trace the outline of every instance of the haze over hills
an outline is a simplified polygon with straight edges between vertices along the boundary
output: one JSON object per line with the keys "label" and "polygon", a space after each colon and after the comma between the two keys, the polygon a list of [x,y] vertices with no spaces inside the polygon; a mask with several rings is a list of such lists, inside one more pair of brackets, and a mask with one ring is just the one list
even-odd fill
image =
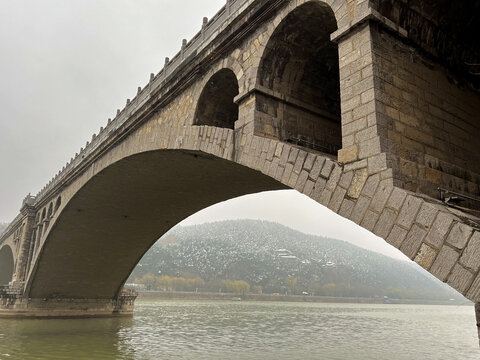
{"label": "haze over hills", "polygon": [[[244,280],[252,286],[262,287],[264,293],[285,293],[288,288],[298,294],[305,292],[318,295],[366,297],[382,297],[447,300],[453,298],[461,300],[462,296],[413,263],[398,260],[357,247],[347,242],[324,237],[304,234],[276,223],[257,220],[231,220],[183,227],[177,226],[160,239],[144,256],[130,277],[129,283],[147,274],[189,278],[198,277],[204,279],[207,290],[218,289],[218,281],[226,279],[233,280]],[[295,287],[287,286],[288,279],[295,279]]]}

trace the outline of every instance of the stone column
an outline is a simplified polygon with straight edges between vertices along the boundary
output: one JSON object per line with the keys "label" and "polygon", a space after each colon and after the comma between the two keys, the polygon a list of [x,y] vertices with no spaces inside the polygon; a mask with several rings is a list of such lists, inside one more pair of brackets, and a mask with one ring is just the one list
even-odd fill
{"label": "stone column", "polygon": [[20,211],[24,218],[22,222],[23,230],[20,238],[17,257],[15,278],[13,280],[14,283],[20,283],[25,281],[26,272],[31,239],[32,237],[32,233],[35,221],[35,209],[33,205],[35,199],[33,197],[27,196],[23,203],[22,207]]}

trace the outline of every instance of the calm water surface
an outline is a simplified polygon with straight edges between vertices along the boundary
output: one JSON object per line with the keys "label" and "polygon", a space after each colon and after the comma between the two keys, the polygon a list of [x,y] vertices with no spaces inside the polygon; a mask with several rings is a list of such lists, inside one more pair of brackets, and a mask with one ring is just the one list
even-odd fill
{"label": "calm water surface", "polygon": [[289,303],[255,302],[137,301],[135,316],[129,319],[39,320],[0,320],[0,359],[184,359],[260,359],[264,360],[301,359],[386,359],[390,360],[407,359],[435,360],[470,359],[480,359],[473,307],[461,306],[449,306]]}

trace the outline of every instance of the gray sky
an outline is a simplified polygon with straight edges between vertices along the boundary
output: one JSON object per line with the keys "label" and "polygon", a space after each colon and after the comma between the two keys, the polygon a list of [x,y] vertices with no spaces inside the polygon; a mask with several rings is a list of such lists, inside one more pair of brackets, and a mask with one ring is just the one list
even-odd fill
{"label": "gray sky", "polygon": [[[179,51],[183,38],[191,39],[199,30],[204,16],[211,18],[224,4],[225,0],[0,0],[0,222],[10,222],[17,214],[23,198],[29,193],[36,194],[49,180],[107,121],[109,117],[113,118],[117,108],[123,108],[126,99],[134,97],[137,87],[147,84],[151,72],[156,73],[162,68],[165,56],[172,57]],[[188,224],[232,218],[260,218],[279,222],[304,232],[342,239],[395,257],[404,258],[397,251],[378,238],[295,191],[285,191],[249,196],[209,208],[187,220]]]}

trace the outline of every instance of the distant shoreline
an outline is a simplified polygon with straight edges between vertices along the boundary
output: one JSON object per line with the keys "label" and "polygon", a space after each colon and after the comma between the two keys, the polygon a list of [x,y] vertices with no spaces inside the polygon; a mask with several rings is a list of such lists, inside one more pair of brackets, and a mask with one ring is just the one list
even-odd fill
{"label": "distant shoreline", "polygon": [[328,303],[353,303],[376,304],[413,304],[436,305],[472,305],[472,303],[456,301],[440,300],[404,299],[365,298],[332,297],[324,296],[296,295],[251,294],[218,293],[198,292],[174,292],[152,291],[139,291],[138,300],[194,300],[245,301],[267,301],[290,302]]}

